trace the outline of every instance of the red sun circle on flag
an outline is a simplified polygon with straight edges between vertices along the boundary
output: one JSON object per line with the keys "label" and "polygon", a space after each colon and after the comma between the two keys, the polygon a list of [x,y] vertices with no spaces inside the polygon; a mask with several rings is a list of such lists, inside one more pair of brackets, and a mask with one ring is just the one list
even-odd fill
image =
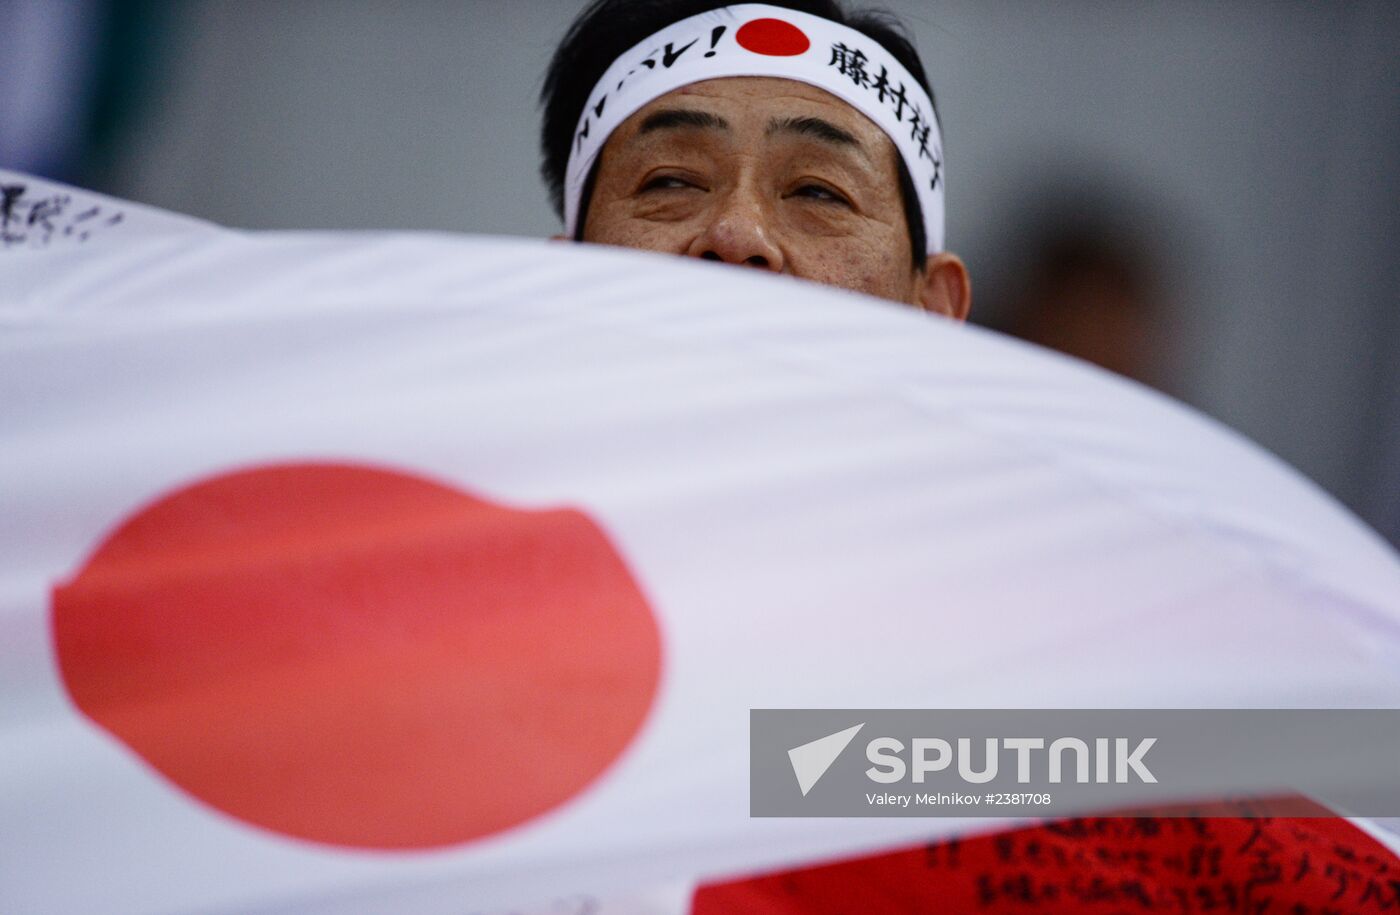
{"label": "red sun circle on flag", "polygon": [[772,18],[762,18],[749,21],[739,28],[735,35],[736,42],[742,47],[754,53],[770,56],[795,56],[805,53],[810,47],[810,40],[798,27],[786,21]]}
{"label": "red sun circle on flag", "polygon": [[356,465],[285,464],[229,472],[171,491],[128,517],[53,595],[52,627],[62,680],[78,708],[187,793],[239,819],[287,835],[335,845],[383,849],[433,848],[472,840],[514,827],[577,796],[613,764],[637,734],[656,697],[661,671],[661,639],[655,616],[621,556],[594,520],[574,509],[526,510],[498,504],[408,473]]}

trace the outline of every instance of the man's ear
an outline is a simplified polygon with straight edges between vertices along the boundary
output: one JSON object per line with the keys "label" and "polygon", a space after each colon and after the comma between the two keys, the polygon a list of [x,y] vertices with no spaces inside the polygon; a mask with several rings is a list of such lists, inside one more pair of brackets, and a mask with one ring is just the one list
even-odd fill
{"label": "man's ear", "polygon": [[971,287],[969,274],[964,264],[957,255],[945,252],[928,256],[923,272],[915,274],[915,303],[924,310],[939,313],[958,321],[965,321],[971,307]]}

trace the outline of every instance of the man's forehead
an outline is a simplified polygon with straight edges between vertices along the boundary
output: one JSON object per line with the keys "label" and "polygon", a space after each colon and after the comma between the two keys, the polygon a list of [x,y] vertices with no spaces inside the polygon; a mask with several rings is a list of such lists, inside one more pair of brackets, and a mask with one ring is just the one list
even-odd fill
{"label": "man's forehead", "polygon": [[735,128],[766,129],[776,118],[819,117],[854,135],[867,149],[875,150],[894,147],[882,130],[862,112],[825,90],[797,80],[769,77],[724,77],[688,84],[652,100],[630,116],[623,126],[626,133],[635,134],[651,114],[668,109],[698,110],[718,115]]}

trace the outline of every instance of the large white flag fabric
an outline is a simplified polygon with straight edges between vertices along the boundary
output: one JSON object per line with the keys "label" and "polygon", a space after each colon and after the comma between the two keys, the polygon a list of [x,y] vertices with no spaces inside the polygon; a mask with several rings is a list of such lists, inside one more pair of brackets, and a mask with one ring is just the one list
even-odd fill
{"label": "large white flag fabric", "polygon": [[1388,547],[1304,478],[1220,426],[1161,396],[1061,356],[863,296],[715,265],[575,244],[440,235],[239,233],[6,172],[0,280],[0,912],[465,912],[580,894],[622,894],[907,844],[970,826],[952,819],[751,819],[748,814],[749,708],[1394,707],[1400,704],[1400,565]]}

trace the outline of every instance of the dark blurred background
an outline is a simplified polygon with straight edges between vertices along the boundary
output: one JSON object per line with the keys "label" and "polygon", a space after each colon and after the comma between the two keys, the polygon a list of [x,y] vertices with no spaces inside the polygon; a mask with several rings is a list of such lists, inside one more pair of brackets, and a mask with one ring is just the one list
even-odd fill
{"label": "dark blurred background", "polygon": [[[949,181],[949,243],[973,270],[975,320],[1082,356],[1166,390],[1246,433],[1317,480],[1392,540],[1400,539],[1400,2],[1046,2],[878,2],[910,25],[935,87],[944,131]],[[559,231],[537,173],[537,95],[545,62],[582,0],[514,0],[510,2],[0,0],[0,164],[233,225],[251,228],[407,228],[541,236]]]}

